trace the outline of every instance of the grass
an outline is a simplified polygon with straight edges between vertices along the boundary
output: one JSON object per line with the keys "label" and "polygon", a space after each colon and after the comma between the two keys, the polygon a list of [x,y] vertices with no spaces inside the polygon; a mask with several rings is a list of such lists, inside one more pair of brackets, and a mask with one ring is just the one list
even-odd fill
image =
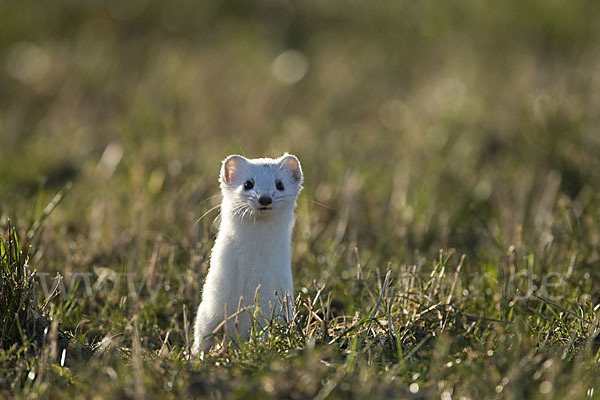
{"label": "grass", "polygon": [[[38,4],[0,3],[0,15],[10,16],[0,27],[0,164],[1,292],[0,397],[33,398],[443,398],[599,398],[600,236],[600,140],[598,7],[592,2],[507,1],[492,6],[465,1],[304,2],[297,4],[239,1],[227,6],[208,1],[193,5],[177,0],[170,7],[158,1],[69,3]],[[299,156],[306,179],[297,212],[292,259],[297,314],[291,326],[274,326],[265,340],[236,343],[198,359],[189,359],[191,324],[216,231],[216,210],[198,219],[219,203],[217,177],[220,160],[229,154],[278,156],[286,150]],[[290,76],[277,62],[289,48],[297,50]]]}
{"label": "grass", "polygon": [[2,265],[2,286],[0,304],[2,304],[2,336],[1,341],[2,347],[8,347],[16,342],[22,345],[27,342],[26,334],[37,331],[36,326],[40,314],[37,296],[35,275],[29,271],[28,258],[21,250],[16,232],[12,229],[9,221],[8,230],[8,239],[6,245],[4,240],[0,240],[0,261]]}

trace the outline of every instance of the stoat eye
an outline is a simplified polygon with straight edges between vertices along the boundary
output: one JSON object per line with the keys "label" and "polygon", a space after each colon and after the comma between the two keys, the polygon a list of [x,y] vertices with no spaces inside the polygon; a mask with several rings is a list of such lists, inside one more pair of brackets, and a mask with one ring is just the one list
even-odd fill
{"label": "stoat eye", "polygon": [[252,180],[247,180],[244,184],[243,186],[245,190],[249,190],[253,188],[254,186],[254,181]]}
{"label": "stoat eye", "polygon": [[278,189],[279,191],[283,191],[284,190],[284,186],[281,180],[276,180],[275,185],[277,190]]}

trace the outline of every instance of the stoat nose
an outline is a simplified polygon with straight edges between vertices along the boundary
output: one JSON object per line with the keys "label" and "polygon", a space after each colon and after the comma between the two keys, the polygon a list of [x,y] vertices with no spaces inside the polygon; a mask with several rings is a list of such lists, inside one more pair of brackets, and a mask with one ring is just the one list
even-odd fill
{"label": "stoat nose", "polygon": [[258,200],[259,204],[263,206],[267,206],[271,204],[272,202],[272,198],[268,196],[260,196]]}

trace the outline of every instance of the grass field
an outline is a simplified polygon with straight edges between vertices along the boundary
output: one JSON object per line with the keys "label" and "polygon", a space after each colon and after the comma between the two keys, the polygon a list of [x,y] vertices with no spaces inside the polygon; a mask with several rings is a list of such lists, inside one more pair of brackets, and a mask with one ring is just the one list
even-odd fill
{"label": "grass field", "polygon": [[[0,278],[0,398],[251,398],[576,399],[600,399],[600,12],[596,1],[508,0],[500,2],[452,1],[327,1],[281,2],[241,0],[224,5],[216,1],[97,0],[82,2],[60,0],[52,2],[0,2]],[[191,326],[216,229],[219,162],[229,154],[278,156],[285,151],[299,156],[306,179],[297,212],[292,258],[297,316],[290,326],[274,326],[267,339],[235,344],[197,359],[190,359]]]}

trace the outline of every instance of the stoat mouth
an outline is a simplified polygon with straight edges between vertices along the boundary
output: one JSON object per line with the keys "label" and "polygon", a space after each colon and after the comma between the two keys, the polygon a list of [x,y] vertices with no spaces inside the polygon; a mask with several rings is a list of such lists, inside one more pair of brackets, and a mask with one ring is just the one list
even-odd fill
{"label": "stoat mouth", "polygon": [[260,207],[259,210],[262,211],[271,210],[271,207]]}

